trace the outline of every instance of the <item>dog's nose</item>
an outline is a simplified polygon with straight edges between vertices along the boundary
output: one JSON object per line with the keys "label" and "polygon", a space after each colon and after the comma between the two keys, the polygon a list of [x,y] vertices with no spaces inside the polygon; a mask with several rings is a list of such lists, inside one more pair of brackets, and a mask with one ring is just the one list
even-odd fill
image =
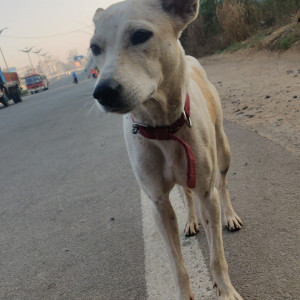
{"label": "dog's nose", "polygon": [[98,100],[99,103],[104,106],[112,107],[116,106],[116,104],[120,102],[120,96],[122,89],[121,85],[119,83],[112,79],[106,79],[96,86],[93,93],[93,97]]}

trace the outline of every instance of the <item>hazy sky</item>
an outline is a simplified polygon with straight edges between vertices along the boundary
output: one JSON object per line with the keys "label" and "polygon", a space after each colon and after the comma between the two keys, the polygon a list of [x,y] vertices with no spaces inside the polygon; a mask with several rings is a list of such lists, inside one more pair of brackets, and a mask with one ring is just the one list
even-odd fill
{"label": "hazy sky", "polygon": [[[53,56],[65,61],[68,56],[68,50],[77,49],[80,54],[85,55],[89,46],[89,41],[93,32],[93,24],[92,20],[95,10],[100,7],[106,8],[110,5],[120,0],[0,0],[0,28],[9,27],[0,34],[0,46],[4,54],[8,67],[22,67],[30,64],[27,54],[17,51],[33,46],[37,49],[43,48],[43,51],[48,53]],[[37,55],[31,54],[33,64],[36,65],[38,60]],[[0,54],[0,67],[5,68],[4,61]],[[56,35],[55,37],[48,37]],[[72,33],[69,32],[76,31]]]}

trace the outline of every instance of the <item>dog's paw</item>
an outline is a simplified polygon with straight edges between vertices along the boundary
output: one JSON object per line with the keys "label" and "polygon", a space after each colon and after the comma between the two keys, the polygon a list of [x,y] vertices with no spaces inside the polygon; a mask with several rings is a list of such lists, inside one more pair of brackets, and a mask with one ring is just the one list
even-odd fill
{"label": "dog's paw", "polygon": [[195,298],[189,287],[186,289],[178,290],[176,294],[176,300],[195,300]]}
{"label": "dog's paw", "polygon": [[217,299],[220,300],[243,300],[243,299],[239,294],[234,288],[231,284],[228,288],[222,288],[220,289],[215,283],[214,288],[216,288],[217,294]]}
{"label": "dog's paw", "polygon": [[226,295],[222,296],[222,295],[217,297],[218,300],[243,300],[243,298],[235,291],[236,292],[229,295]]}
{"label": "dog's paw", "polygon": [[187,222],[184,230],[184,233],[186,237],[192,236],[197,234],[198,231],[199,233],[200,227],[199,225],[198,222]]}
{"label": "dog's paw", "polygon": [[237,214],[233,213],[235,214],[229,215],[231,216],[226,216],[226,228],[230,231],[237,231],[241,229],[243,224],[242,223],[241,219],[239,218]]}

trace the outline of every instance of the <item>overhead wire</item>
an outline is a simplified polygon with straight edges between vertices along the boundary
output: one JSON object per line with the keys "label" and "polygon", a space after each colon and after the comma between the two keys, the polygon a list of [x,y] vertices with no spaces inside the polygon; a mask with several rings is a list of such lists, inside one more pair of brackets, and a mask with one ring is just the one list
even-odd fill
{"label": "overhead wire", "polygon": [[84,26],[84,27],[71,31],[63,33],[50,35],[42,36],[21,36],[7,35],[1,34],[0,38],[1,37],[6,38],[23,39],[44,39],[58,37],[68,35],[77,32],[82,32],[82,30],[87,28],[91,26]]}

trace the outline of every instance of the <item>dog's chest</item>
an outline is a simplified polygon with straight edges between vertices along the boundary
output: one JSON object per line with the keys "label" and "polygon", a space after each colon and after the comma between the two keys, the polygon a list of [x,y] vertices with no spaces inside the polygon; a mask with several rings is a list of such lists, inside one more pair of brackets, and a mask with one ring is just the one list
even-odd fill
{"label": "dog's chest", "polygon": [[160,166],[163,177],[169,181],[174,182],[178,184],[185,185],[186,183],[187,167],[187,162],[186,153],[184,147],[177,141],[170,140],[168,141],[155,141],[155,143],[159,149],[162,160]]}

